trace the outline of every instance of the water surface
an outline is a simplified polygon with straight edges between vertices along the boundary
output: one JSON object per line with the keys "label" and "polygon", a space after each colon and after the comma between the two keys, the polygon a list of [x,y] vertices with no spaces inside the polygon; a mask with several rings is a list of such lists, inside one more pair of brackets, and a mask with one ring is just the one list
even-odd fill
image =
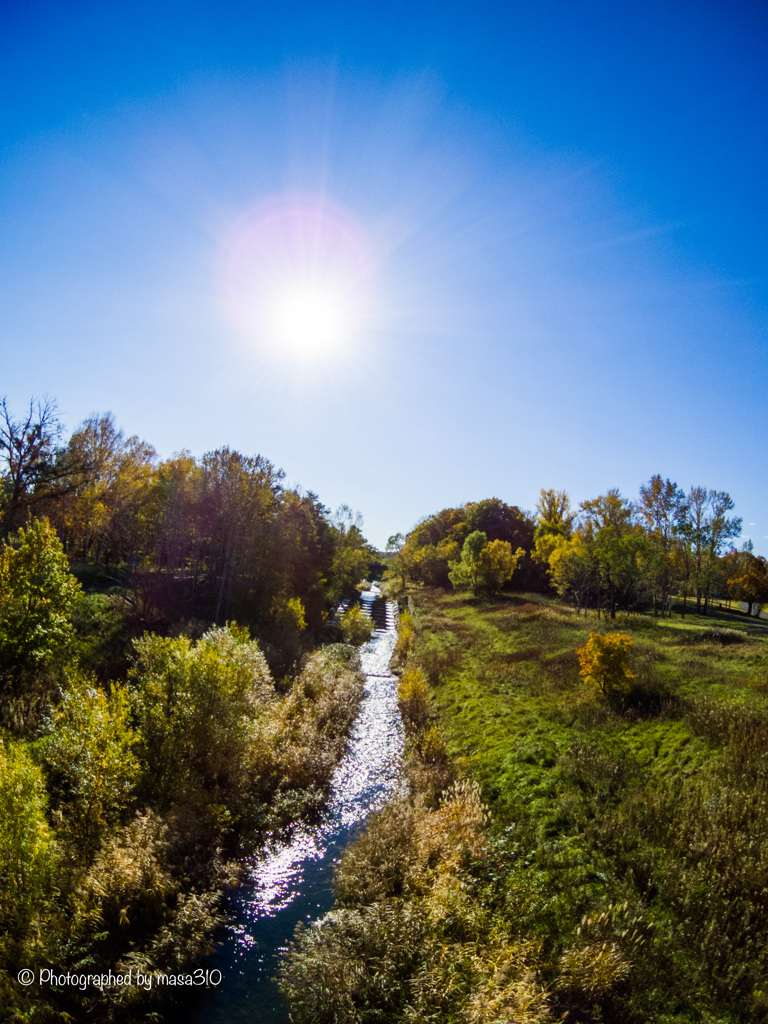
{"label": "water surface", "polygon": [[[251,867],[248,879],[229,900],[230,919],[223,944],[206,965],[222,972],[219,986],[197,993],[194,1007],[185,1007],[184,1023],[194,1024],[288,1024],[287,1011],[274,979],[282,954],[293,935],[297,923],[315,920],[331,909],[333,899],[331,884],[334,864],[372,810],[381,806],[399,788],[404,735],[397,703],[397,681],[389,672],[389,663],[396,640],[395,628],[377,632],[361,650],[362,668],[366,675],[365,694],[350,735],[347,752],[334,773],[327,813],[319,824],[298,827],[289,842],[280,842],[260,855]],[[367,602],[378,596],[376,588],[362,597]]]}

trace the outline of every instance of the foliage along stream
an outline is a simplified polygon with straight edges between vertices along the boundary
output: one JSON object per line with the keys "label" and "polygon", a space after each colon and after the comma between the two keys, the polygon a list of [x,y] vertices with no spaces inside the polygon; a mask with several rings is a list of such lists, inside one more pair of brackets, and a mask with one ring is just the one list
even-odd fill
{"label": "foliage along stream", "polygon": [[[397,635],[393,625],[385,630],[378,630],[360,652],[362,669],[366,677],[364,697],[350,735],[347,752],[334,773],[327,812],[318,825],[297,827],[288,842],[279,843],[266,851],[253,863],[249,878],[230,899],[228,928],[222,945],[206,964],[212,972],[221,971],[220,984],[200,993],[196,1006],[184,1008],[184,1021],[193,1024],[286,1024],[289,1015],[274,978],[282,955],[298,923],[316,920],[331,909],[333,898],[331,882],[335,862],[371,812],[382,805],[399,787],[404,735],[397,699],[397,681],[388,671]],[[365,605],[381,595],[376,586],[361,596]]]}

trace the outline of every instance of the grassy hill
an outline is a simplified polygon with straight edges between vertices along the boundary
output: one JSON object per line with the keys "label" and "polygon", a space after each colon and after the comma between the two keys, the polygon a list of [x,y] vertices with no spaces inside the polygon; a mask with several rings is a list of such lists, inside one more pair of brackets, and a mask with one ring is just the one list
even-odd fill
{"label": "grassy hill", "polygon": [[[414,794],[373,821],[367,836],[346,853],[337,875],[337,916],[294,948],[292,964],[303,970],[304,1004],[319,961],[339,995],[331,1015],[295,1019],[480,1024],[503,1022],[739,1022],[768,1020],[768,642],[763,625],[692,615],[667,619],[638,615],[598,623],[540,596],[508,596],[489,601],[424,588],[413,593],[415,627],[407,677],[406,710],[429,703],[411,716],[410,768]],[[603,697],[583,683],[577,654],[593,630],[631,634],[633,687],[626,696]],[[430,690],[414,704],[419,668]],[[339,975],[357,970],[353,993]]]}
{"label": "grassy hill", "polygon": [[[634,1008],[640,1019],[702,1019],[718,1005],[723,1020],[763,1019],[768,1009],[765,942],[768,937],[768,825],[765,814],[768,767],[768,645],[763,627],[699,617],[664,619],[635,615],[607,625],[575,617],[570,610],[536,599],[513,598],[490,603],[432,592],[421,597],[421,635],[416,654],[428,671],[448,751],[464,772],[479,781],[492,812],[500,905],[524,935],[540,937],[551,963],[574,943],[582,918],[627,901],[651,932],[640,949],[623,951],[632,966],[625,980],[593,994],[621,1020]],[[584,644],[591,629],[621,630],[633,635],[634,688],[626,698],[601,699],[580,680],[576,649]],[[569,994],[577,1008],[589,991]]]}

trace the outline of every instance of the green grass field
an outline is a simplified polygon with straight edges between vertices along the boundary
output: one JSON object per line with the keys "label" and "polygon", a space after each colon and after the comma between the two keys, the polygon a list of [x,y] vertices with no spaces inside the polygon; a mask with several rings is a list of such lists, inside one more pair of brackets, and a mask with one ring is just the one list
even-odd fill
{"label": "green grass field", "polygon": [[[490,853],[478,875],[477,898],[516,936],[541,941],[543,967],[558,1012],[572,1021],[759,1021],[768,1019],[768,818],[768,640],[761,624],[692,615],[664,619],[635,615],[608,623],[576,617],[572,611],[540,597],[508,597],[489,602],[425,589],[414,594],[418,624],[415,658],[430,679],[435,710],[451,756],[461,773],[478,781],[492,816]],[[580,678],[577,652],[592,630],[629,633],[633,639],[634,688],[625,698],[597,696]],[[617,948],[625,966],[601,975],[600,950]]]}

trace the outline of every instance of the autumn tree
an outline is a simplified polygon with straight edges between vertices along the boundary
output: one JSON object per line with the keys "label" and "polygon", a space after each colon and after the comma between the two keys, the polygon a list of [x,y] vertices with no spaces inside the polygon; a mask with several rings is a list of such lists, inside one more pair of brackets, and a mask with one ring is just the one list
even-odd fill
{"label": "autumn tree", "polygon": [[0,399],[0,458],[4,466],[0,479],[0,506],[2,530],[7,533],[16,526],[22,525],[25,516],[34,505],[62,490],[69,474],[69,469],[59,450],[58,445],[62,432],[55,400],[47,397],[43,399],[31,399],[26,414],[17,420],[9,409],[6,398]]}
{"label": "autumn tree", "polygon": [[536,557],[540,562],[548,562],[551,553],[561,540],[567,541],[572,535],[576,513],[571,509],[570,499],[565,491],[548,490],[542,489],[537,503],[536,518],[537,525],[534,538]]}
{"label": "autumn tree", "polygon": [[134,435],[126,438],[110,412],[103,415],[93,414],[72,434],[67,446],[67,454],[70,465],[77,467],[77,483],[58,512],[61,532],[71,548],[88,561],[92,556],[97,565],[111,558],[127,558],[141,543],[140,538],[144,531],[141,517],[150,499],[155,457],[154,448]]}
{"label": "autumn tree", "polygon": [[591,632],[586,645],[577,651],[580,665],[580,674],[588,685],[595,687],[602,695],[629,692],[634,675],[629,669],[629,662],[633,641],[629,635],[617,633],[602,634]]}
{"label": "autumn tree", "polygon": [[600,610],[600,563],[596,546],[593,525],[588,521],[568,539],[564,537],[556,538],[554,545],[550,547],[548,556],[549,572],[552,583],[560,596],[572,598],[579,613],[583,608],[586,617],[587,608],[592,601]]}
{"label": "autumn tree", "polygon": [[671,611],[671,597],[675,579],[674,566],[674,550],[678,527],[686,508],[684,492],[675,483],[656,474],[646,484],[641,486],[639,500],[636,507],[639,518],[644,527],[649,541],[648,552],[649,561],[648,581],[652,591],[654,614],[658,607]]}
{"label": "autumn tree", "polygon": [[525,553],[523,549],[519,547],[514,553],[510,542],[492,539],[481,552],[480,561],[480,574],[484,590],[490,595],[497,594],[501,589],[511,578]]}
{"label": "autumn tree", "polygon": [[747,549],[737,552],[732,552],[725,556],[728,594],[736,600],[747,604],[747,615],[751,617],[756,606],[758,614],[763,604],[768,602],[768,561],[761,556],[755,556],[751,550]]}

